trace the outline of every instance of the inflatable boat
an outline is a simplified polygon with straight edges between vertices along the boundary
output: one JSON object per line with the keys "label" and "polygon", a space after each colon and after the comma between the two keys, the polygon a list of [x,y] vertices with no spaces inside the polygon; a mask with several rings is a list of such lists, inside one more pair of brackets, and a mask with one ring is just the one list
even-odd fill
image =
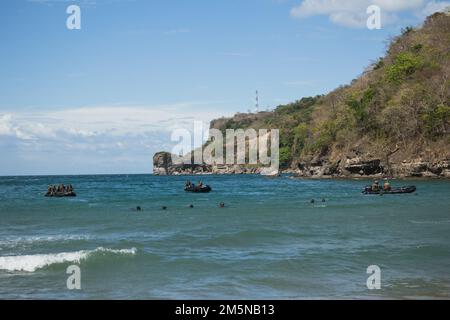
{"label": "inflatable boat", "polygon": [[47,197],[55,197],[59,198],[64,197],[75,197],[77,196],[75,192],[67,192],[61,193],[63,192],[58,192],[56,193],[48,193],[44,196]]}
{"label": "inflatable boat", "polygon": [[408,194],[413,193],[417,190],[416,186],[410,186],[398,188],[393,188],[389,191],[380,190],[378,191],[373,191],[371,187],[369,186],[367,186],[362,193],[366,195],[370,195],[389,194]]}
{"label": "inflatable boat", "polygon": [[211,187],[208,185],[203,186],[201,187],[192,185],[190,186],[184,188],[186,189],[183,189],[187,192],[200,193],[207,193],[212,191]]}

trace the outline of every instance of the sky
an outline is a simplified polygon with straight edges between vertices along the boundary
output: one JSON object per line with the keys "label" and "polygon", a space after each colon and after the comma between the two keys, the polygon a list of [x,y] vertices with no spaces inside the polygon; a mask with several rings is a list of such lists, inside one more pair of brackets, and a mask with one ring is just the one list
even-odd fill
{"label": "sky", "polygon": [[[158,151],[171,149],[176,143],[171,141],[171,133],[178,128],[192,129],[193,121],[203,121],[206,125],[214,118],[255,110],[255,90],[259,91],[260,109],[265,110],[309,96],[326,93],[341,85],[347,84],[386,51],[389,38],[399,34],[403,27],[420,25],[426,16],[450,5],[450,1],[412,0],[105,0],[3,0],[0,6],[0,175],[115,174],[152,173],[152,155]],[[382,26],[378,31],[366,28],[367,7],[374,4],[381,8]],[[67,7],[74,4],[81,9],[81,30],[69,30],[66,25]]]}

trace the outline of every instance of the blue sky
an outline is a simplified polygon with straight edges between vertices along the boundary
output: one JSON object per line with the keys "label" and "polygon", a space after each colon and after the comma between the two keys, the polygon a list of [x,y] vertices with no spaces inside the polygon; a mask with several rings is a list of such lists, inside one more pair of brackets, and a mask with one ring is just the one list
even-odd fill
{"label": "blue sky", "polygon": [[[307,96],[326,93],[340,85],[348,83],[385,51],[388,37],[399,34],[401,27],[420,24],[426,15],[450,5],[449,1],[407,0],[388,1],[384,0],[305,0],[301,1],[279,0],[87,0],[75,1],[55,0],[1,1],[0,20],[0,147],[0,175],[120,173],[150,173],[153,152],[171,148],[170,133],[175,128],[191,126],[193,120],[209,121],[213,118],[253,109],[255,90],[259,89],[261,109],[270,108]],[[367,16],[365,10],[369,4],[378,4],[382,10],[382,30],[369,30],[365,27]],[[81,7],[81,30],[67,30],[66,25],[66,7],[75,3]]]}

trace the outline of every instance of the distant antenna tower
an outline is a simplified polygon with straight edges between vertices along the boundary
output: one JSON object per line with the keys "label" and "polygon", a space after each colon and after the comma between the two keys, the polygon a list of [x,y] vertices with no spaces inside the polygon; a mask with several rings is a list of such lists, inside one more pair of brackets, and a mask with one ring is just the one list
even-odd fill
{"label": "distant antenna tower", "polygon": [[260,112],[259,111],[259,94],[257,89],[256,92],[256,107],[255,105],[256,109],[256,113]]}

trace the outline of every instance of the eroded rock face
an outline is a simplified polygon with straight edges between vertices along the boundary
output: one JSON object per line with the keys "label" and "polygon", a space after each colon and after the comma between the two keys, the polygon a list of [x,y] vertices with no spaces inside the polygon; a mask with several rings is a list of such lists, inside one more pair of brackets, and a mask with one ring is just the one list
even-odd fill
{"label": "eroded rock face", "polygon": [[175,156],[167,152],[159,152],[154,155],[153,160],[153,175],[182,175],[203,174],[207,174],[212,172],[212,167],[208,165],[204,164],[195,164],[185,163],[177,164],[179,163],[174,163],[172,159],[175,159]]}
{"label": "eroded rock face", "polygon": [[450,160],[444,160],[435,162],[431,162],[420,159],[417,159],[409,161],[404,161],[399,165],[395,166],[395,171],[399,174],[403,176],[422,177],[441,177],[448,178],[450,169]]}
{"label": "eroded rock face", "polygon": [[347,158],[345,161],[338,161],[333,163],[323,162],[320,167],[317,162],[313,164],[299,163],[297,169],[295,170],[297,175],[303,177],[357,177],[368,177],[379,178],[384,176],[389,177],[413,177],[436,178],[450,178],[450,160],[445,160],[433,162],[421,159],[417,159],[400,163],[391,163],[387,171],[386,166],[380,159],[365,160],[360,157]]}
{"label": "eroded rock face", "polygon": [[322,162],[315,161],[309,164],[303,163],[298,164],[297,174],[304,177],[340,177],[363,176],[374,176],[384,174],[384,168],[380,159],[364,160],[358,156],[353,158],[347,158],[345,162],[340,160],[334,162],[320,161]]}
{"label": "eroded rock face", "polygon": [[213,166],[205,164],[196,164],[184,163],[178,164],[174,163],[172,159],[176,159],[170,153],[164,152],[157,152],[153,158],[153,175],[186,175],[225,174],[223,175],[232,174],[260,174],[263,169],[262,167],[254,167],[242,165],[215,165]]}
{"label": "eroded rock face", "polygon": [[[438,178],[450,178],[450,159],[432,162],[422,159],[406,160],[400,163],[390,163],[388,166],[379,159],[375,158],[364,158],[360,155],[353,155],[346,158],[334,162],[330,162],[325,159],[315,159],[311,163],[298,162],[296,167],[284,172],[295,173],[299,177],[318,178],[347,177],[350,178],[367,177],[380,178],[384,176],[389,177],[415,177]],[[167,152],[159,152],[154,155],[153,160],[153,171],[154,175],[184,175],[207,174],[260,174],[263,168],[238,165],[216,165],[212,166],[204,164],[192,164],[188,163],[176,164],[173,163],[171,154]]]}
{"label": "eroded rock face", "polygon": [[344,169],[353,174],[368,175],[372,175],[379,174],[384,172],[384,168],[381,164],[381,159],[363,160],[359,157],[355,158],[347,159]]}
{"label": "eroded rock face", "polygon": [[450,178],[450,170],[448,169],[447,169],[443,171],[442,176],[446,178]]}
{"label": "eroded rock face", "polygon": [[153,160],[153,174],[156,175],[168,175],[169,173],[169,169],[172,165],[172,156],[170,153],[166,152],[159,152],[154,155]]}

